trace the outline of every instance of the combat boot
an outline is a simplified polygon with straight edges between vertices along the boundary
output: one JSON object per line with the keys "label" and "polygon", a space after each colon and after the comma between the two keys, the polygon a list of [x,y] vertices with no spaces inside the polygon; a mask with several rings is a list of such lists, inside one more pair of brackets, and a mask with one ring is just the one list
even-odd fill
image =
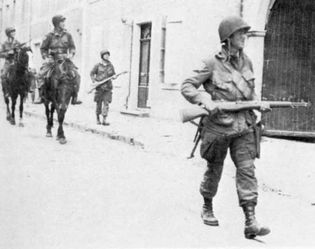
{"label": "combat boot", "polygon": [[103,118],[102,125],[107,126],[111,124],[107,122],[106,121],[106,116],[103,116]]}
{"label": "combat boot", "polygon": [[218,226],[219,224],[218,220],[217,219],[214,215],[213,210],[212,199],[207,199],[204,204],[202,210],[201,217],[203,220],[204,224],[212,226]]}
{"label": "combat boot", "polygon": [[72,98],[71,104],[74,105],[78,105],[82,104],[82,101],[77,99],[78,98]]}
{"label": "combat boot", "polygon": [[100,119],[98,113],[96,116],[96,121],[97,125],[101,125]]}
{"label": "combat boot", "polygon": [[82,101],[77,99],[79,98],[78,97],[76,92],[74,95],[73,93],[71,104],[74,105],[78,105],[82,104]]}
{"label": "combat boot", "polygon": [[270,233],[270,229],[269,228],[264,226],[260,226],[255,217],[255,206],[253,205],[246,205],[242,207],[245,215],[245,220],[246,218],[245,225],[244,234],[247,239],[252,239],[256,237],[257,236],[262,236],[266,235]]}

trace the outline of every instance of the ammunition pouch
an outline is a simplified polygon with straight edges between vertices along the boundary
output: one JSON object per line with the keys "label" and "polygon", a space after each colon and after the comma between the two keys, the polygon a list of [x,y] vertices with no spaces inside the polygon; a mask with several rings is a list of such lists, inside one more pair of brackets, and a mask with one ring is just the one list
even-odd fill
{"label": "ammunition pouch", "polygon": [[224,112],[220,111],[216,113],[215,114],[210,116],[210,119],[213,123],[227,127],[231,126],[233,124],[234,120],[231,114],[227,112]]}
{"label": "ammunition pouch", "polygon": [[51,49],[49,52],[50,55],[55,56],[61,54],[67,54],[67,48],[53,48],[55,49]]}

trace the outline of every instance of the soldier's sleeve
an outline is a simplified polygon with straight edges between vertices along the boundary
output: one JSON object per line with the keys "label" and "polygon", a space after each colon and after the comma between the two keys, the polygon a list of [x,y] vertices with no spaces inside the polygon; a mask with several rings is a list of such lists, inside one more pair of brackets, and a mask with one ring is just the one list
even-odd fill
{"label": "soldier's sleeve", "polygon": [[5,48],[4,44],[1,44],[0,58],[5,58],[6,56]]}
{"label": "soldier's sleeve", "polygon": [[74,41],[71,34],[69,32],[68,35],[69,46],[68,50],[69,48],[69,53],[73,55],[74,55],[76,51],[76,47],[75,46]]}
{"label": "soldier's sleeve", "polygon": [[96,64],[93,68],[90,73],[90,76],[92,80],[93,82],[95,78],[96,73],[97,75],[98,68],[98,64]]}
{"label": "soldier's sleeve", "polygon": [[[255,80],[253,79],[251,83],[252,83],[252,100],[258,101],[260,100],[257,94],[256,95],[255,86]],[[249,58],[247,55],[247,57],[248,61],[250,70],[253,75],[254,75],[253,63],[252,62]]]}
{"label": "soldier's sleeve", "polygon": [[197,104],[203,104],[207,103],[212,100],[211,95],[208,93],[204,91],[199,91],[198,88],[206,82],[210,78],[212,73],[211,70],[207,64],[206,62],[205,65],[201,70],[194,70],[197,74],[195,75],[184,80],[184,81],[181,86],[181,93],[190,103]]}
{"label": "soldier's sleeve", "polygon": [[42,42],[40,49],[41,54],[43,59],[47,58],[48,56],[49,47],[51,38],[50,34],[47,34]]}
{"label": "soldier's sleeve", "polygon": [[112,64],[113,75],[115,75],[116,74],[114,66]]}

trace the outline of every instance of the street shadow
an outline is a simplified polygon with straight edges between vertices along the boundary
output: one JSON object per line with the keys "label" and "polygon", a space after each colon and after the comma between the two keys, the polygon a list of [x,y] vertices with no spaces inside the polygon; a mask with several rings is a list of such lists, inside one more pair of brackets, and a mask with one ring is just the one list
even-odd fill
{"label": "street shadow", "polygon": [[293,141],[308,143],[315,143],[315,138],[302,137],[286,136],[269,135],[263,135],[263,137],[275,138],[284,140]]}
{"label": "street shadow", "polygon": [[259,239],[255,238],[251,239],[259,243],[266,244],[265,242]]}

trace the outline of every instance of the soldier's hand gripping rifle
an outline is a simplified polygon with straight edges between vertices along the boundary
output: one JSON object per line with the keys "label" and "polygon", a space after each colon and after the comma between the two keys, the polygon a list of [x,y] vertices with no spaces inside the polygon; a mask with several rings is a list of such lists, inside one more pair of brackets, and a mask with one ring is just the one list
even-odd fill
{"label": "soldier's hand gripping rifle", "polygon": [[[247,101],[227,102],[223,102],[215,102],[215,106],[216,106],[218,110],[231,112],[235,111],[248,110],[253,109],[260,110],[268,105],[271,109],[274,108],[287,108],[304,107],[308,107],[312,104],[304,102],[275,101]],[[182,109],[180,113],[182,122],[184,123],[195,119],[204,116],[211,115],[211,113],[202,106],[196,105],[189,108]]]}
{"label": "soldier's hand gripping rifle", "polygon": [[112,79],[116,78],[121,75],[124,74],[128,73],[128,71],[123,71],[123,72],[113,75],[112,76],[105,79],[101,81],[95,83],[91,85],[91,89],[88,92],[88,94],[92,93],[93,90],[99,86],[103,85],[104,84],[108,81]]}
{"label": "soldier's hand gripping rifle", "polygon": [[[14,50],[19,49],[23,47],[32,40],[29,40],[29,41],[19,44],[10,49],[1,50],[0,53],[0,55],[5,56],[7,55],[5,54],[11,51],[14,52]],[[32,51],[30,47],[29,48],[29,49],[27,50]]]}
{"label": "soldier's hand gripping rifle", "polygon": [[[219,110],[226,111],[236,111],[254,109],[260,110],[263,109],[267,106],[271,108],[285,108],[304,107],[308,107],[312,104],[304,102],[273,101],[243,101],[241,102],[216,102],[216,106]],[[196,149],[201,138],[202,124],[203,117],[207,116],[212,114],[203,107],[198,105],[195,105],[190,108],[185,109],[181,110],[181,118],[182,122],[190,122],[194,124],[198,127],[196,133],[194,140],[194,146],[188,159],[192,158],[194,157],[194,153]],[[260,139],[260,135],[259,131],[255,129],[255,136],[257,148],[257,156],[259,159],[260,149],[259,141]],[[199,125],[193,121],[195,119],[201,117]],[[261,124],[256,124],[257,128]]]}

